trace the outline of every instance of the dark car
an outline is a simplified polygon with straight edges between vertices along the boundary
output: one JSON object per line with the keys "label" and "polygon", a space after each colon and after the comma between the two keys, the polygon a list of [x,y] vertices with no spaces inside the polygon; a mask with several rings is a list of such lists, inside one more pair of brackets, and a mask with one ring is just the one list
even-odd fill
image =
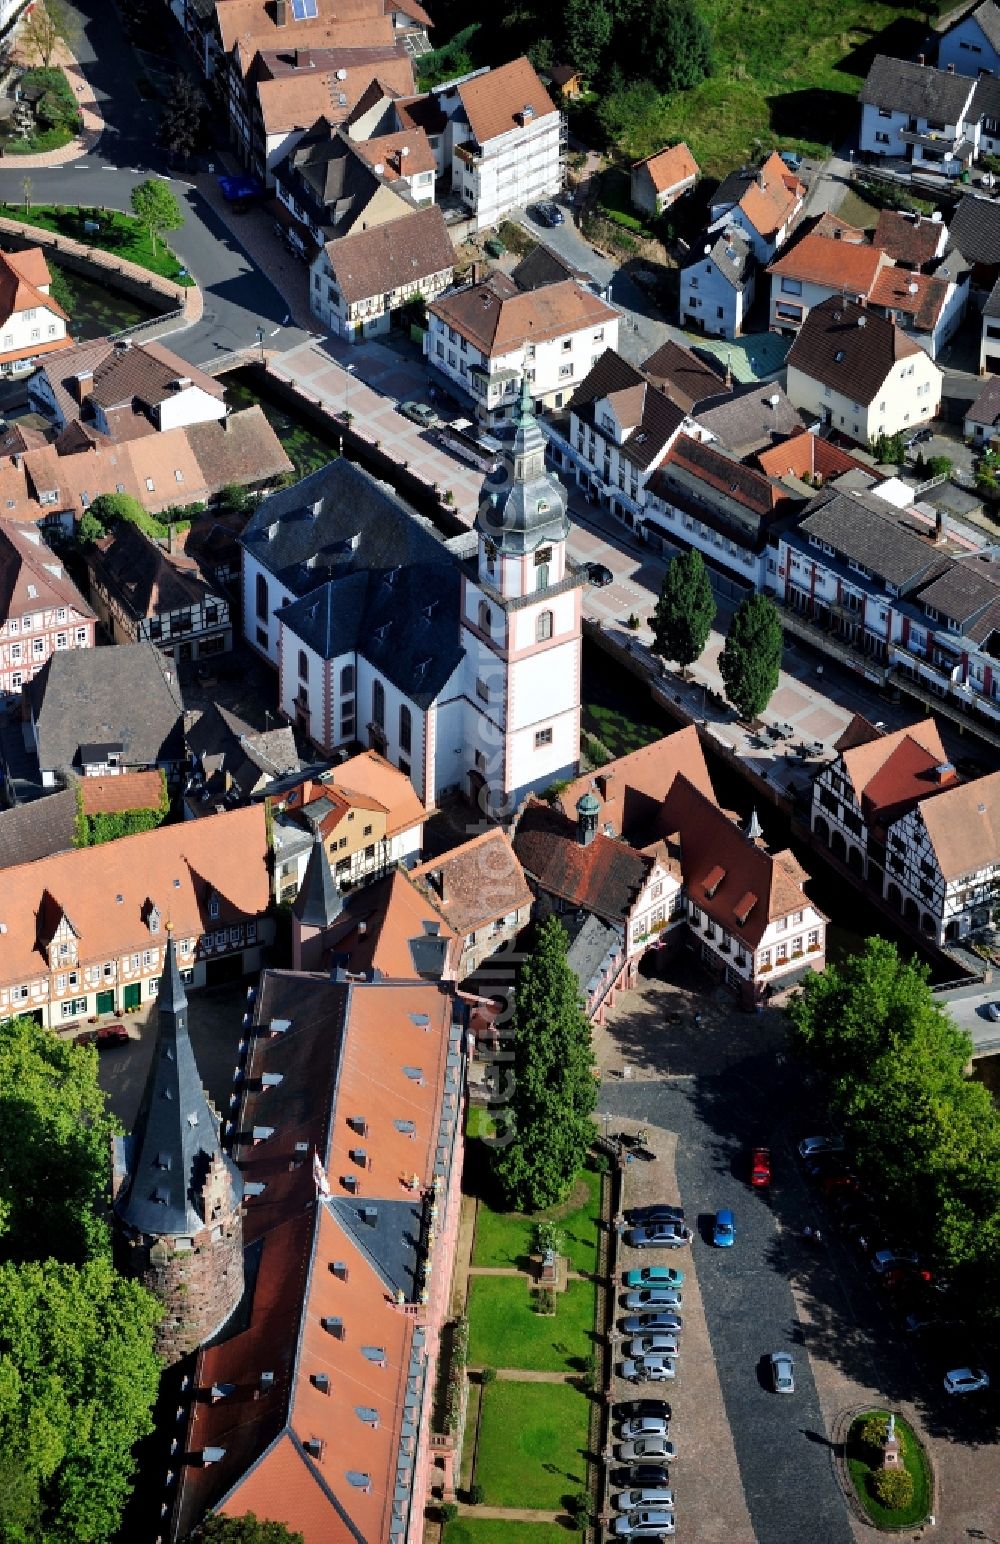
{"label": "dark car", "polygon": [[590,562],[585,565],[586,576],[590,584],[596,588],[606,587],[612,583],[614,578],[613,572],[606,566],[598,563]]}
{"label": "dark car", "polygon": [[649,1464],[638,1464],[628,1467],[622,1474],[621,1483],[624,1488],[656,1488],[669,1486],[669,1476],[667,1468]]}
{"label": "dark car", "polygon": [[678,1248],[690,1243],[690,1232],[682,1221],[671,1220],[663,1222],[653,1222],[636,1227],[626,1232],[625,1241],[629,1246],[636,1248]]}
{"label": "dark car", "polygon": [[564,214],[557,204],[551,201],[546,201],[538,204],[534,207],[533,216],[536,221],[548,228],[553,228],[564,223]]}
{"label": "dark car", "polygon": [[667,1204],[651,1204],[630,1209],[625,1212],[626,1221],[633,1224],[683,1221],[685,1216],[684,1208]]}
{"label": "dark car", "polygon": [[647,1416],[661,1417],[668,1420],[671,1416],[671,1406],[667,1401],[653,1398],[641,1398],[622,1402],[615,1406],[615,1415],[618,1420]]}
{"label": "dark car", "polygon": [[915,445],[927,442],[932,438],[933,430],[929,427],[925,427],[918,430],[906,438],[905,445],[907,449],[911,448]]}

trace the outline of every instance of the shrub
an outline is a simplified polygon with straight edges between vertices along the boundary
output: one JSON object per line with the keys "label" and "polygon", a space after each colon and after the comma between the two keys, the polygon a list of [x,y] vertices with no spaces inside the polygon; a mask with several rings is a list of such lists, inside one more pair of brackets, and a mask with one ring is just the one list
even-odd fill
{"label": "shrub", "polygon": [[567,1511],[574,1520],[575,1527],[581,1531],[587,1527],[589,1520],[591,1501],[587,1492],[582,1491],[565,1496],[564,1501]]}
{"label": "shrub", "polygon": [[456,1503],[452,1502],[444,1502],[439,1505],[438,1509],[439,1519],[444,1526],[456,1520],[459,1514],[459,1509]]}
{"label": "shrub", "polygon": [[538,1290],[535,1296],[534,1308],[536,1313],[545,1316],[556,1316],[556,1295],[553,1289],[547,1287]]}
{"label": "shrub", "polygon": [[558,1253],[562,1252],[564,1240],[558,1227],[552,1221],[541,1221],[535,1225],[534,1251],[543,1255],[548,1250]]}
{"label": "shrub", "polygon": [[869,1450],[867,1456],[870,1461],[879,1461],[886,1435],[888,1424],[888,1415],[882,1412],[870,1411],[857,1424],[856,1433],[859,1443]]}
{"label": "shrub", "polygon": [[495,1367],[487,1366],[482,1369],[480,1373],[480,1383],[484,1388],[489,1386],[496,1381],[497,1375],[497,1371]]}
{"label": "shrub", "polygon": [[912,1503],[914,1486],[913,1477],[904,1467],[888,1469],[879,1469],[870,1476],[870,1487],[876,1500],[886,1509],[899,1510]]}
{"label": "shrub", "polygon": [[476,1506],[482,1504],[485,1499],[485,1489],[480,1483],[476,1482],[471,1485],[468,1494],[469,1504]]}

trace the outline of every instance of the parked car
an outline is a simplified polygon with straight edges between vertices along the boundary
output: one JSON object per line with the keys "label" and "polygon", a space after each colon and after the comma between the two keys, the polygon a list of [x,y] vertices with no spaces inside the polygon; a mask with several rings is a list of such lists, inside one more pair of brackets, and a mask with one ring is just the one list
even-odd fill
{"label": "parked car", "polygon": [[915,1286],[930,1286],[934,1280],[933,1272],[925,1266],[899,1265],[886,1271],[879,1276],[880,1284],[892,1292],[905,1291]]}
{"label": "parked car", "polygon": [[752,1148],[750,1170],[750,1181],[753,1188],[763,1188],[771,1185],[772,1173],[770,1150],[766,1147],[760,1146]]}
{"label": "parked car", "polygon": [[663,1417],[669,1420],[671,1413],[671,1405],[666,1401],[659,1398],[639,1398],[621,1402],[615,1407],[616,1416],[620,1419],[629,1418]]}
{"label": "parked car", "polygon": [[871,1262],[872,1268],[876,1273],[881,1275],[901,1267],[916,1267],[920,1265],[919,1257],[915,1252],[906,1250],[899,1250],[892,1248],[880,1248],[872,1256]]}
{"label": "parked car", "polygon": [[905,439],[905,448],[909,449],[918,444],[923,443],[931,439],[933,433],[932,429],[927,426],[916,431]]}
{"label": "parked car", "polygon": [[130,1037],[126,1026],[117,1023],[83,1031],[75,1037],[75,1043],[85,1045],[95,1044],[99,1050],[121,1046],[129,1043]]}
{"label": "parked car", "polygon": [[663,1203],[658,1203],[630,1209],[625,1214],[626,1221],[635,1224],[645,1224],[663,1222],[683,1222],[685,1215],[684,1208]]}
{"label": "parked car", "polygon": [[684,1279],[684,1271],[678,1268],[659,1265],[629,1270],[624,1279],[626,1287],[678,1286],[682,1284]]}
{"label": "parked car", "polygon": [[650,1463],[642,1463],[631,1466],[620,1478],[618,1482],[633,1488],[661,1489],[669,1487],[669,1475],[666,1466]]}
{"label": "parked car", "polygon": [[627,1382],[651,1382],[672,1381],[676,1376],[676,1362],[672,1357],[664,1355],[650,1355],[645,1357],[627,1358],[623,1361],[621,1375]]}
{"label": "parked car", "polygon": [[632,1537],[653,1538],[674,1534],[676,1530],[673,1511],[649,1510],[643,1509],[617,1517],[613,1525],[613,1533],[619,1537]]}
{"label": "parked car", "polygon": [[683,1301],[682,1293],[679,1289],[666,1287],[656,1287],[626,1293],[625,1306],[628,1310],[653,1312],[663,1309],[681,1308]]}
{"label": "parked car", "polygon": [[784,1394],[794,1393],[794,1365],[792,1356],[787,1352],[781,1351],[770,1354],[769,1360],[773,1392]]}
{"label": "parked car", "polygon": [[798,1149],[800,1156],[805,1159],[821,1154],[844,1152],[845,1145],[843,1137],[837,1134],[809,1135],[800,1141]]}
{"label": "parked car", "polygon": [[861,1187],[857,1177],[846,1169],[836,1169],[824,1175],[819,1180],[819,1188],[824,1195],[831,1196],[839,1192],[859,1192]]}
{"label": "parked car", "polygon": [[949,1371],[944,1377],[944,1389],[950,1395],[960,1395],[979,1392],[988,1389],[990,1382],[987,1372],[980,1368],[963,1367]]}
{"label": "parked car", "polygon": [[673,1493],[668,1487],[626,1489],[614,1497],[615,1510],[627,1512],[644,1507],[672,1507],[674,1503]]}
{"label": "parked car", "polygon": [[617,1456],[623,1461],[632,1461],[639,1460],[644,1462],[659,1460],[666,1462],[674,1462],[676,1455],[675,1444],[664,1436],[648,1436],[620,1443]]}
{"label": "parked car", "polygon": [[606,587],[612,583],[614,579],[613,571],[605,565],[594,562],[588,562],[585,566],[585,570],[588,581],[596,588]]}
{"label": "parked car", "polygon": [[646,1315],[630,1315],[622,1320],[621,1327],[625,1334],[665,1333],[674,1334],[681,1332],[683,1322],[679,1314],[662,1312]]}
{"label": "parked car", "polygon": [[564,214],[557,204],[551,201],[547,201],[536,204],[532,212],[534,219],[539,223],[548,228],[553,228],[564,223]]}
{"label": "parked car", "polygon": [[684,1222],[659,1222],[631,1229],[625,1234],[625,1242],[634,1248],[678,1248],[690,1243],[690,1234]]}
{"label": "parked car", "polygon": [[733,1247],[735,1240],[735,1224],[732,1211],[728,1209],[722,1209],[716,1212],[713,1228],[713,1242],[716,1247],[723,1248]]}
{"label": "parked car", "polygon": [[1000,1022],[1000,1002],[993,1001],[987,1005],[986,1012],[989,1019],[994,1022]]}
{"label": "parked car", "polygon": [[400,414],[424,428],[434,428],[441,422],[439,416],[431,406],[425,403],[416,401],[403,401],[398,408]]}
{"label": "parked car", "polygon": [[632,1416],[622,1422],[620,1432],[623,1443],[640,1442],[656,1439],[666,1439],[669,1428],[669,1416],[647,1415],[645,1416]]}
{"label": "parked car", "polygon": [[631,1358],[641,1359],[655,1355],[664,1355],[676,1357],[679,1353],[679,1346],[675,1335],[661,1333],[636,1335],[624,1347],[625,1354]]}

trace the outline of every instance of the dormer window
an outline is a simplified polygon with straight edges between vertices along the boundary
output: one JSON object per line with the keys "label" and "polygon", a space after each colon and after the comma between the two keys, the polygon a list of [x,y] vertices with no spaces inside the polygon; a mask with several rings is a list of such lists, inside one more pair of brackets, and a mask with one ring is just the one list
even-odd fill
{"label": "dormer window", "polygon": [[160,913],[154,904],[149,906],[147,921],[149,930],[151,934],[156,934],[160,931],[161,921]]}
{"label": "dormer window", "polygon": [[214,891],[209,900],[209,917],[213,920],[218,920],[220,913],[220,903],[218,895]]}

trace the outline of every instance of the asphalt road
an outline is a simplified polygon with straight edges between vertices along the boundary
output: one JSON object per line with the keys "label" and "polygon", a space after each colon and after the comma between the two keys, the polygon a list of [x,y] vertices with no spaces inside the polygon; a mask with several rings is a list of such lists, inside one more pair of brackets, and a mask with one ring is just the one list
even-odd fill
{"label": "asphalt road", "polygon": [[[677,1132],[676,1171],[681,1200],[696,1234],[693,1255],[717,1369],[748,1507],[758,1544],[853,1544],[845,1501],[832,1469],[829,1446],[808,1359],[804,1352],[787,1273],[789,1259],[809,1246],[800,1241],[804,1225],[817,1219],[789,1151],[770,1128],[785,1107],[784,1092],[793,1099],[791,1079],[770,1055],[753,1050],[753,1019],[743,1021],[748,1049],[723,1071],[675,1081],[603,1084],[601,1109]],[[771,1195],[751,1192],[742,1171],[750,1141],[770,1139],[781,1182],[777,1206]],[[790,1349],[795,1359],[796,1393],[789,1397],[774,1395],[767,1384],[763,1358],[776,1349]],[[738,1238],[732,1250],[717,1250],[709,1243],[711,1214],[726,1205],[734,1211]]]}

